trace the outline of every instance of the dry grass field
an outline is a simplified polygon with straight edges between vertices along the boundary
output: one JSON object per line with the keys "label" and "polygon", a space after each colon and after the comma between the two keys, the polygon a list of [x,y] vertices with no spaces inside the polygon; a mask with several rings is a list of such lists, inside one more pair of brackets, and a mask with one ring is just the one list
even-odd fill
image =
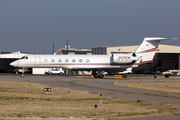
{"label": "dry grass field", "polygon": [[115,82],[114,85],[127,87],[136,88],[150,90],[160,91],[169,92],[173,92],[180,93],[180,81],[173,81],[175,82],[171,81],[148,81],[144,82]]}
{"label": "dry grass field", "polygon": [[[70,90],[70,98],[68,98],[68,89],[52,88],[52,91],[47,95],[43,88],[51,86],[48,86],[35,83],[20,82],[19,85],[15,82],[10,82],[0,81],[0,117],[40,117],[44,118],[55,117],[75,117],[98,118],[136,118],[157,117],[172,116],[176,115],[180,115],[180,106],[168,104],[151,102],[143,101],[140,102],[140,108],[138,108],[137,100],[125,99],[118,98],[108,97],[103,96],[102,102],[100,104],[99,95],[95,94],[90,94],[86,91],[80,91]],[[97,110],[98,112],[96,117],[95,115],[95,111],[94,107],[96,103],[98,107]],[[30,83],[30,89],[28,88]]]}

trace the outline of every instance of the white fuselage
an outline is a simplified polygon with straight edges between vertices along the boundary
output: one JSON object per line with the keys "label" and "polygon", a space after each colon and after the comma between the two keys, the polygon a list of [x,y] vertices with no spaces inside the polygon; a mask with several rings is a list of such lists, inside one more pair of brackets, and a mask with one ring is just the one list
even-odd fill
{"label": "white fuselage", "polygon": [[[130,54],[116,54],[116,56],[113,56],[113,58],[111,54],[109,55],[30,55],[13,62],[13,63],[10,64],[15,67],[30,68],[59,68],[76,69],[85,70],[96,69],[107,70],[105,69],[116,68],[125,69],[133,64],[132,61],[137,59],[137,57],[132,57],[132,55]],[[118,71],[123,71],[121,70],[120,70]]]}

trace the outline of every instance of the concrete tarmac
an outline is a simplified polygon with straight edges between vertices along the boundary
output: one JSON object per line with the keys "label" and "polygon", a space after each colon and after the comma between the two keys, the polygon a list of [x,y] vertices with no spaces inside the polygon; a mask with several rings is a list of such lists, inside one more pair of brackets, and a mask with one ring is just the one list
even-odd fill
{"label": "concrete tarmac", "polygon": [[[145,90],[133,88],[114,86],[113,83],[118,81],[119,82],[125,82],[154,81],[160,81],[164,80],[168,81],[172,81],[172,79],[145,79],[147,78],[139,79],[132,78],[128,79],[115,79],[113,78],[97,79],[89,77],[81,77],[52,75],[38,76],[28,75],[23,77],[23,78],[18,75],[0,75],[0,81],[12,81],[27,82],[34,83],[32,82],[48,85],[52,87],[68,88],[71,89],[83,91],[89,91],[90,93],[97,94],[103,94],[103,96],[109,96],[123,98],[127,98],[139,100],[153,101],[157,102],[168,103],[178,105],[180,105],[180,95],[179,93],[175,93],[163,92],[159,91]],[[163,118],[163,119],[163,120],[174,119],[180,119],[180,116],[175,116],[173,117]],[[161,120],[162,118],[147,118],[149,119],[139,119],[142,120]],[[175,79],[175,81],[180,81],[180,79]]]}

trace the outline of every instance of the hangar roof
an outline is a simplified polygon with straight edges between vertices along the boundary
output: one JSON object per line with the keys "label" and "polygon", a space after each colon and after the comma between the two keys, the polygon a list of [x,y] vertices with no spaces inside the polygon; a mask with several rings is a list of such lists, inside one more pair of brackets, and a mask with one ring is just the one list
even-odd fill
{"label": "hangar roof", "polygon": [[27,53],[22,53],[18,51],[19,52],[14,52],[6,54],[0,54],[0,58],[12,58],[15,59],[13,58],[18,59],[26,55],[30,55]]}
{"label": "hangar roof", "polygon": [[[159,44],[157,51],[157,53],[180,53],[180,46],[176,45],[163,44]],[[132,45],[130,46],[120,46],[115,47],[117,50],[117,47],[118,47],[118,51],[125,52],[133,52],[140,46],[138,45]],[[106,51],[108,52],[110,50],[113,50],[113,47],[108,47],[109,50]]]}
{"label": "hangar roof", "polygon": [[[97,49],[106,48],[106,54],[117,53],[130,53],[135,51],[139,46],[140,45],[131,45],[127,46],[118,46],[106,47],[104,46]],[[157,53],[180,53],[180,46],[176,45],[163,44],[159,44],[157,51]],[[98,48],[94,48],[92,49],[96,49]]]}

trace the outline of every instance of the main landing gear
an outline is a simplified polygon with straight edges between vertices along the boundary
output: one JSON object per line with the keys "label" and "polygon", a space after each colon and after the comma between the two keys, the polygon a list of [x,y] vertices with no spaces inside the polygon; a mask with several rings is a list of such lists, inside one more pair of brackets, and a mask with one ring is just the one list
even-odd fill
{"label": "main landing gear", "polygon": [[104,76],[102,73],[102,71],[94,71],[96,70],[92,71],[92,76],[93,74],[94,78],[103,78]]}
{"label": "main landing gear", "polygon": [[24,77],[24,73],[23,73],[19,76]]}

